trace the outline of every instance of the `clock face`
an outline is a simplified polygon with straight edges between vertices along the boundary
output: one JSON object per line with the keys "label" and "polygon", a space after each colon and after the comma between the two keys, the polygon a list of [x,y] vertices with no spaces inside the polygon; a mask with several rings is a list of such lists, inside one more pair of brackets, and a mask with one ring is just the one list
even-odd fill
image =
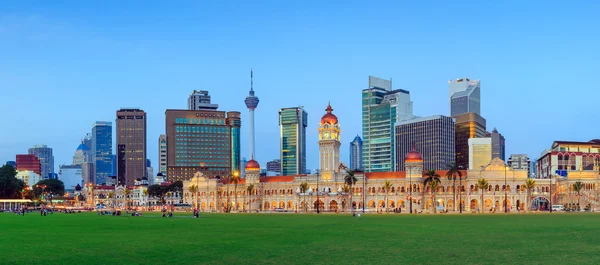
{"label": "clock face", "polygon": [[327,133],[324,133],[324,139],[329,139],[329,133],[325,132]]}

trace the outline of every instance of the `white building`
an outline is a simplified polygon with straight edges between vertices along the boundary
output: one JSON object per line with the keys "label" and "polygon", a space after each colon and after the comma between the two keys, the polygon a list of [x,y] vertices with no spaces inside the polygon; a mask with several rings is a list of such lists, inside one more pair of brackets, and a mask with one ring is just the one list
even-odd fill
{"label": "white building", "polygon": [[32,171],[26,170],[22,170],[24,171],[18,171],[16,177],[16,178],[21,180],[24,181],[27,186],[33,186],[40,181],[40,175]]}
{"label": "white building", "polygon": [[[159,137],[159,167],[158,172],[159,172],[166,176],[167,172],[167,142],[166,135],[162,133]],[[154,174],[150,175],[147,176],[151,177],[155,175]]]}
{"label": "white building", "polygon": [[218,104],[211,104],[211,98],[208,91],[200,90],[193,90],[188,99],[188,110],[204,110],[209,109],[215,110],[218,108]]}
{"label": "white building", "polygon": [[64,184],[65,190],[74,190],[77,185],[83,185],[83,171],[81,165],[61,165],[59,168],[59,178]]}
{"label": "white building", "polygon": [[485,167],[491,162],[492,158],[492,138],[472,138],[468,139],[469,149],[469,170],[476,170],[474,171],[480,170]]}

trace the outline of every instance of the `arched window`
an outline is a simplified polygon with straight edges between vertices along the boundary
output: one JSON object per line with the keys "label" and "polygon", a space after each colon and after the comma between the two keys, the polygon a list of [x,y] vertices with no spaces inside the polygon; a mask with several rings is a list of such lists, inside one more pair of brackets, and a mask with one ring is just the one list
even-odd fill
{"label": "arched window", "polygon": [[401,187],[400,190],[400,192],[404,193],[405,192],[405,188],[403,187]]}
{"label": "arched window", "polygon": [[495,187],[495,191],[499,191],[500,190],[499,185],[496,185]]}

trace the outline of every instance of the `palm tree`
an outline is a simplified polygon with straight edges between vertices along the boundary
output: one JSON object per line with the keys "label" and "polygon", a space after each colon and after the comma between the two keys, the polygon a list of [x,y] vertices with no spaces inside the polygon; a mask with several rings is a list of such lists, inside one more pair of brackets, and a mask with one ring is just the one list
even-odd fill
{"label": "palm tree", "polygon": [[[457,175],[459,178],[459,185],[461,185],[462,174],[458,166],[455,162],[450,163],[452,164],[447,165],[448,169],[446,176],[448,179],[453,181],[453,197],[455,212],[456,210],[456,183]],[[459,201],[459,210],[461,214],[462,212],[462,203],[463,202]],[[460,191],[461,193],[462,191],[462,187]]]}
{"label": "palm tree", "polygon": [[488,181],[484,178],[479,178],[476,184],[476,188],[481,190],[481,201],[480,199],[481,207],[481,213],[483,213],[484,212],[483,207],[483,195],[484,191],[488,186],[489,185]]}
{"label": "palm tree", "polygon": [[386,180],[384,184],[383,188],[385,191],[386,192],[385,199],[386,212],[390,213],[389,212],[388,197],[388,195],[393,185],[394,184],[389,181],[390,180]]}
{"label": "palm tree", "polygon": [[229,188],[229,184],[231,180],[231,178],[230,176],[226,176],[223,178],[226,185],[226,197],[227,195],[226,207],[225,211],[228,212],[230,212],[230,199]]}
{"label": "palm tree", "polygon": [[534,179],[530,178],[529,177],[526,181],[524,186],[527,191],[528,199],[528,209],[531,209],[531,192],[534,188],[536,186],[536,182]]}
{"label": "palm tree", "polygon": [[[308,183],[306,182],[302,182],[304,183],[301,183],[299,187],[300,189],[300,193],[305,194],[308,189]],[[306,214],[306,203],[305,201],[306,197],[305,195],[303,199],[304,205],[303,209],[304,208]]]}
{"label": "palm tree", "polygon": [[439,188],[440,181],[439,179],[437,180],[435,179],[425,184],[431,189],[433,198],[433,203],[434,213],[437,213],[436,204],[436,193],[438,188]]}
{"label": "palm tree", "polygon": [[251,202],[252,204],[251,199],[252,197],[251,196],[254,188],[254,184],[249,184],[247,188],[246,189],[248,193],[249,196],[248,201],[248,211],[250,214],[251,210]]}
{"label": "palm tree", "polygon": [[[356,184],[357,180],[357,179],[354,174],[355,174],[355,171],[353,170],[346,169],[346,174],[344,178],[344,182],[345,184],[350,186],[350,193],[351,195],[350,200],[350,204],[352,208],[353,211],[354,209],[352,205],[352,197],[353,193],[352,190],[352,186]],[[364,205],[363,206],[364,208]]]}
{"label": "palm tree", "polygon": [[149,194],[148,189],[144,189],[143,193],[144,197],[148,198],[147,199],[146,206],[147,206],[147,210],[149,210]]}
{"label": "palm tree", "polygon": [[[198,186],[194,185],[190,185],[188,188],[188,191],[191,193],[192,201],[194,201],[194,193],[195,195],[198,191]],[[196,208],[200,208],[198,204],[198,200],[196,200]]]}
{"label": "palm tree", "polygon": [[435,193],[441,182],[440,175],[435,172],[437,171],[433,170],[427,170],[425,174],[423,175],[425,178],[424,182],[424,186],[426,186],[430,183],[434,182],[438,182],[437,183],[434,190],[431,186],[431,183],[429,186],[432,191],[432,192],[434,195],[433,208],[434,206],[434,214],[436,211],[435,207],[436,209]]}
{"label": "palm tree", "polygon": [[129,197],[131,193],[131,191],[127,188],[125,188],[126,200],[126,205],[128,209],[129,207],[130,201]]}
{"label": "palm tree", "polygon": [[[573,192],[574,190],[577,194],[578,198],[578,205],[577,210],[579,211],[581,206],[580,201],[580,193],[584,186],[584,184],[580,181],[578,181],[573,184]],[[552,196],[551,194],[550,196]]]}
{"label": "palm tree", "polygon": [[[350,186],[346,185],[345,184],[342,188],[342,192],[347,195],[349,195],[351,191],[351,190]],[[344,199],[344,209],[345,211],[348,206],[348,204],[345,197]],[[363,206],[364,208],[364,205]]]}
{"label": "palm tree", "polygon": [[237,193],[237,186],[240,181],[241,181],[241,177],[237,173],[236,171],[231,178],[231,182],[235,183],[234,184],[234,191],[235,201],[235,205],[234,209],[240,210],[238,209],[237,198],[238,198]]}
{"label": "palm tree", "polygon": [[[111,190],[108,194],[108,198],[111,199],[114,197],[115,193],[112,191]],[[115,200],[113,202],[113,208],[117,207],[116,206],[116,197]]]}

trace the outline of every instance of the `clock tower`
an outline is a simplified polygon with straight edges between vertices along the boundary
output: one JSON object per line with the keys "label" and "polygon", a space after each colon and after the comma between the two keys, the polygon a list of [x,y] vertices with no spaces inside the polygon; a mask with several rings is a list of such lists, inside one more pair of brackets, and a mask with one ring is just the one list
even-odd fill
{"label": "clock tower", "polygon": [[339,171],[340,159],[340,132],[341,132],[337,117],[332,112],[333,110],[329,103],[326,112],[327,112],[322,118],[318,129],[319,131],[320,168],[322,181],[331,181],[333,176]]}

